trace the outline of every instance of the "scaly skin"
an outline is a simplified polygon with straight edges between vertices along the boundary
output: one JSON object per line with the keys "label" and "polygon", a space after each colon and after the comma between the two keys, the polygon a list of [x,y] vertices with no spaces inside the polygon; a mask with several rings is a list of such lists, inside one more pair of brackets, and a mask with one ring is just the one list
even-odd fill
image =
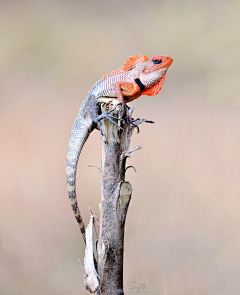
{"label": "scaly skin", "polygon": [[85,233],[85,227],[78,206],[76,195],[76,174],[78,159],[84,144],[86,141],[90,133],[96,128],[101,130],[101,121],[103,118],[112,119],[106,114],[98,116],[99,106],[99,102],[103,102],[112,99],[117,99],[124,105],[128,102],[133,100],[144,94],[150,96],[158,94],[162,87],[166,72],[173,60],[169,57],[157,55],[150,59],[145,55],[140,55],[139,57],[135,55],[126,60],[121,68],[105,76],[96,83],[89,92],[82,105],[73,126],[70,137],[68,148],[66,166],[66,177],[68,193],[71,205],[85,242],[86,242]]}

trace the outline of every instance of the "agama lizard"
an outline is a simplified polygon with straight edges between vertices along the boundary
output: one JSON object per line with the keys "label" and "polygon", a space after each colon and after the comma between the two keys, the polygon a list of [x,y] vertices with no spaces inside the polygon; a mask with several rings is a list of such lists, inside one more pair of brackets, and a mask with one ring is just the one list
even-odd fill
{"label": "agama lizard", "polygon": [[78,206],[76,195],[76,175],[77,165],[80,153],[89,135],[95,128],[101,130],[101,120],[105,118],[115,123],[112,119],[113,117],[109,115],[110,111],[99,115],[99,111],[100,103],[112,99],[118,99],[122,105],[135,99],[142,95],[154,96],[161,90],[167,69],[172,63],[172,58],[166,56],[156,55],[150,59],[145,55],[139,54],[139,56],[135,55],[126,60],[120,68],[103,77],[98,81],[94,85],[83,102],[73,126],[69,142],[67,155],[66,168],[66,177],[68,194],[75,217],[78,223],[85,242],[86,242],[85,233],[85,227]]}

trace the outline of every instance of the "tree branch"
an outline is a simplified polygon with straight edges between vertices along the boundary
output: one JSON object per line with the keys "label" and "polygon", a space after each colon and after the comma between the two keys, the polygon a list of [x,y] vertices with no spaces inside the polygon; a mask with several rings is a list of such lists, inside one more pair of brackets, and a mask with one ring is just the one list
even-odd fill
{"label": "tree branch", "polygon": [[[118,128],[114,123],[106,119],[103,120],[102,125],[104,135],[102,137],[102,165],[101,169],[102,179],[101,202],[100,207],[100,227],[96,215],[90,211],[90,221],[86,231],[87,242],[86,245],[86,261],[84,258],[85,280],[85,286],[91,293],[96,292],[103,295],[123,295],[123,269],[124,229],[127,212],[131,198],[132,190],[131,184],[125,181],[126,163],[126,159],[131,156],[133,152],[143,147],[140,146],[129,150],[131,136],[133,132],[143,121],[150,122],[143,119],[132,120],[131,116],[134,108],[126,109],[124,116],[125,121],[121,121],[121,126],[123,129]],[[116,119],[121,117],[122,107],[114,107],[113,102],[101,105],[101,112],[103,113],[113,108],[111,115],[116,117],[115,123],[119,121]],[[92,232],[90,232],[89,227],[92,228],[93,218],[97,236],[97,265],[94,265],[93,249],[90,255],[92,245]],[[86,278],[86,268],[91,275],[91,279]],[[98,284],[96,284],[96,278],[98,278]]]}

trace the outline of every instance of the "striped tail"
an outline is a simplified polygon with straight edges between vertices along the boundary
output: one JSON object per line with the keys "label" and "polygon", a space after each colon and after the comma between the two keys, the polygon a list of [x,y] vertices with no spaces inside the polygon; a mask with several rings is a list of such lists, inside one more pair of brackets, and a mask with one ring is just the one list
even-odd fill
{"label": "striped tail", "polygon": [[83,238],[86,244],[85,230],[85,226],[80,212],[78,206],[76,195],[76,175],[78,159],[84,144],[86,141],[89,135],[93,129],[93,123],[91,120],[83,118],[82,116],[78,115],[74,123],[71,133],[68,147],[66,165],[66,179],[69,199],[76,219],[81,231]]}

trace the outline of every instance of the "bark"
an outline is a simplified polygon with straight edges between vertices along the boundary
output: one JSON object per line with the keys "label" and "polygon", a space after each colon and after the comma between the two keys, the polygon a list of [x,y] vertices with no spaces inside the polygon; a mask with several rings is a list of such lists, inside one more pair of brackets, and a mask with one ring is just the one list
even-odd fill
{"label": "bark", "polygon": [[[126,216],[132,193],[132,188],[130,183],[125,181],[126,163],[126,159],[131,156],[133,152],[141,148],[141,145],[129,151],[130,140],[133,132],[141,122],[152,122],[142,119],[138,119],[132,124],[127,124],[122,120],[120,125],[123,130],[110,121],[105,119],[102,124],[103,128],[102,143],[102,166],[101,170],[102,178],[102,185],[100,209],[100,224],[95,214],[90,211],[90,221],[89,226],[92,227],[92,219],[98,238],[96,245],[97,261],[94,267],[94,257],[92,250],[92,234],[90,230],[86,231],[86,253],[84,261],[85,277],[85,287],[92,293],[96,291],[98,294],[107,295],[120,295],[124,294],[123,287],[123,266],[124,244],[124,231]],[[117,107],[111,114],[120,119],[121,113],[121,107]],[[102,104],[102,113],[114,107],[110,104]],[[127,114],[131,118],[133,108],[126,110],[125,119]],[[98,278],[98,283],[95,282]]]}

